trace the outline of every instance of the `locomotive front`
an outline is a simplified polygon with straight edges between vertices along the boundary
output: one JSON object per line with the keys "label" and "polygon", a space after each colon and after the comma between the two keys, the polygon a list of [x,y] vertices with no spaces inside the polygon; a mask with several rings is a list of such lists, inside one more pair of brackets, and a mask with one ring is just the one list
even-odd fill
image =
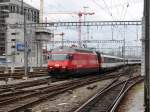
{"label": "locomotive front", "polygon": [[97,52],[97,53],[91,50],[83,48],[62,47],[58,47],[58,48],[53,49],[49,55],[48,64],[49,75],[52,77],[54,77],[59,78],[59,77],[80,76],[86,75],[92,73],[99,72],[101,65],[101,58],[100,53]]}
{"label": "locomotive front", "polygon": [[70,70],[70,68],[73,68],[71,66],[72,54],[62,53],[50,53],[48,57],[48,65],[49,75],[53,77],[53,76],[56,77],[60,75],[61,72],[61,76],[64,75],[69,74]]}

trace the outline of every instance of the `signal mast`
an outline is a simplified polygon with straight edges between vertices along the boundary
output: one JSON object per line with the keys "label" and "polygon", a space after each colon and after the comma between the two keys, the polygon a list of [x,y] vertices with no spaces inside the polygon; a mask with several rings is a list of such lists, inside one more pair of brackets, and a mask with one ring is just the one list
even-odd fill
{"label": "signal mast", "polygon": [[85,15],[93,15],[96,13],[92,12],[51,12],[47,14],[74,14],[78,16],[79,18],[78,22],[79,20],[78,34],[78,43],[79,47],[82,47],[82,41],[81,43],[82,39],[82,35],[81,37],[82,29],[81,28],[82,16]]}

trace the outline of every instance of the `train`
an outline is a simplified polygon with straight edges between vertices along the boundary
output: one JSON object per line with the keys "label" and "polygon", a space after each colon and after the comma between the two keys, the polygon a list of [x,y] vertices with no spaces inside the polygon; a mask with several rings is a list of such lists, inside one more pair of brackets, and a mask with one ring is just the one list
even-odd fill
{"label": "train", "polygon": [[54,49],[49,53],[48,54],[48,72],[49,76],[57,78],[60,77],[78,76],[86,75],[88,74],[97,73],[111,69],[119,68],[120,67],[125,65],[125,60],[122,58],[116,56],[104,55],[97,51],[94,51],[90,49],[85,48],[69,47],[59,47]]}

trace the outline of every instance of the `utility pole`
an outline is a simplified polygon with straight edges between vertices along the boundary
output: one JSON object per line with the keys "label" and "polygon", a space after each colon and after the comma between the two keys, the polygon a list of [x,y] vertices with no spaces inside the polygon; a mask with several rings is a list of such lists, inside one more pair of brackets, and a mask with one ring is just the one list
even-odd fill
{"label": "utility pole", "polygon": [[112,24],[111,28],[112,34],[112,40],[114,40],[114,28]]}
{"label": "utility pole", "polygon": [[26,33],[26,10],[24,10],[24,1],[22,0],[21,5],[22,9],[21,12],[24,17],[24,69],[25,79],[29,78],[28,77],[28,51],[27,46]]}
{"label": "utility pole", "polygon": [[64,33],[62,31],[62,47],[64,47]]}
{"label": "utility pole", "polygon": [[44,0],[40,0],[40,22],[43,23],[43,19],[44,9]]}
{"label": "utility pole", "polygon": [[[86,15],[94,15],[95,13],[94,12],[90,13],[86,12],[87,13],[81,12],[78,13],[79,19],[79,29],[78,34],[79,32],[78,36],[79,34],[79,47],[83,46],[82,45],[82,41],[81,43],[82,39],[81,34],[82,33],[81,26],[81,19],[84,14],[84,19]],[[87,30],[89,31],[89,29]],[[89,26],[88,25],[88,27],[89,27]],[[89,33],[90,32],[88,32],[88,33]]]}
{"label": "utility pole", "polygon": [[126,26],[124,26],[124,44],[123,42],[124,46],[123,44],[124,48],[123,50],[124,52],[124,58],[123,56],[124,60],[124,67],[125,65],[126,53],[126,47],[125,49],[126,45],[126,38],[125,40],[126,36]]}
{"label": "utility pole", "polygon": [[124,43],[123,47],[124,45],[123,50],[123,54],[124,62],[124,66],[125,68],[125,64],[126,54],[126,47],[125,49],[126,45],[125,36],[124,38],[124,42],[123,45]]}
{"label": "utility pole", "polygon": [[[6,68],[5,73],[9,73],[8,66],[8,51],[7,53],[8,45],[8,33],[6,33],[5,42],[5,52],[6,64]],[[8,32],[8,24],[7,22],[5,27],[7,32]]]}
{"label": "utility pole", "polygon": [[[84,12],[86,15],[87,12],[88,11],[86,9],[90,8],[87,6],[82,7],[84,8]],[[84,17],[84,21],[86,21],[86,16],[85,14]]]}
{"label": "utility pole", "polygon": [[23,1],[24,0],[21,0],[21,15],[25,14],[24,13]]}
{"label": "utility pole", "polygon": [[53,35],[58,35],[62,36],[61,40],[61,44],[63,48],[64,46],[64,34],[65,36],[64,32],[56,34]]}
{"label": "utility pole", "polygon": [[81,21],[82,13],[78,13],[79,19],[79,24],[78,28],[79,26],[78,31],[78,36],[79,40],[78,38],[79,44],[78,42],[80,49],[82,45],[82,44],[81,40],[82,41],[81,37],[82,39],[81,34],[82,33],[81,26]]}
{"label": "utility pole", "polygon": [[145,93],[144,91],[145,95],[144,99],[145,101],[145,107],[146,105],[145,110],[145,112],[149,112],[150,110],[150,75],[149,77],[150,73],[150,67],[149,69],[150,65],[150,41],[149,43],[150,39],[150,27],[149,29],[150,21],[150,16],[149,18],[150,10],[150,1],[148,0],[144,0],[144,16],[145,22],[144,20],[145,24],[145,41],[144,39],[145,43],[145,76],[144,87]]}
{"label": "utility pole", "polygon": [[[89,30],[89,25],[87,25],[87,33],[86,31],[87,35],[87,38],[85,34],[85,40],[89,41],[87,40],[89,40],[90,30],[89,32],[90,28]],[[86,22],[86,18],[87,14],[86,16],[87,10],[86,9],[90,8],[87,6],[82,7],[84,8],[84,14],[85,12],[84,17],[84,22]],[[87,42],[85,43],[86,45],[87,47]]]}

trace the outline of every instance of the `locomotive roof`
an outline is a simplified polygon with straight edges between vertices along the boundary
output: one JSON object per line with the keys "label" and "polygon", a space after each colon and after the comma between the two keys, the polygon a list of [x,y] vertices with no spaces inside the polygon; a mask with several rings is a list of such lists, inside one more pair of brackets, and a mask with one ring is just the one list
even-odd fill
{"label": "locomotive roof", "polygon": [[53,48],[52,53],[55,52],[76,52],[89,53],[94,53],[94,51],[86,48],[82,48],[70,47],[59,47],[54,49]]}

